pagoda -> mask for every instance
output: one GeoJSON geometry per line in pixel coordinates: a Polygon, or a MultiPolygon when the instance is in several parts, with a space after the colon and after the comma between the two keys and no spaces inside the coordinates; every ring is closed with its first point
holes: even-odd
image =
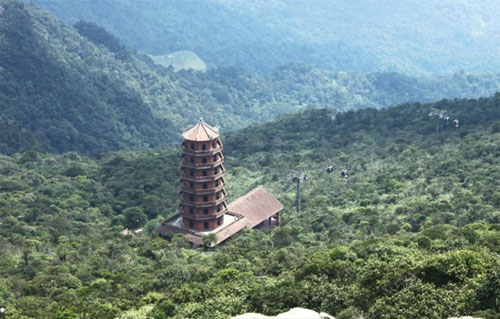
{"type": "Polygon", "coordinates": [[[194,246],[208,245],[212,247],[223,242],[246,228],[254,228],[267,225],[271,230],[273,225],[279,225],[281,221],[280,213],[285,207],[262,184],[228,204],[227,201],[226,185],[225,178],[224,157],[222,153],[223,147],[218,130],[212,127],[200,119],[196,125],[190,127],[183,132],[182,152],[181,159],[180,196],[179,213],[160,223],[162,224],[153,231],[162,236],[167,236],[172,232],[184,234],[186,239],[194,246]],[[213,241],[208,242],[203,239],[211,233],[213,241]]]}
{"type": "Polygon", "coordinates": [[[183,152],[181,156],[180,201],[179,207],[183,225],[185,229],[196,231],[207,231],[212,230],[224,224],[224,216],[227,211],[227,207],[224,175],[226,170],[223,165],[224,159],[222,152],[223,146],[217,129],[212,127],[200,119],[198,123],[184,131],[182,135],[184,140],[181,145],[183,152]]]}

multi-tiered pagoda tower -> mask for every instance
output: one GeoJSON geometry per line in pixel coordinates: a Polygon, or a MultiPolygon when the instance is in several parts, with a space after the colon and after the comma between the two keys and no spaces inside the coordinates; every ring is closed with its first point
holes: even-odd
{"type": "Polygon", "coordinates": [[[191,230],[198,231],[204,231],[213,230],[224,223],[224,215],[227,211],[227,207],[224,175],[225,171],[223,164],[224,158],[222,152],[223,146],[217,129],[210,126],[200,119],[198,123],[184,131],[183,136],[182,148],[183,152],[181,161],[182,163],[180,184],[181,188],[180,194],[181,198],[180,211],[184,227],[191,230]]]}
{"type": "Polygon", "coordinates": [[[181,159],[182,165],[180,183],[180,213],[163,222],[154,231],[163,237],[172,232],[183,233],[188,241],[196,246],[205,245],[214,246],[219,244],[246,228],[253,228],[265,225],[272,227],[280,224],[280,212],[285,208],[262,184],[228,205],[226,201],[227,196],[224,177],[225,171],[223,164],[224,158],[222,154],[223,146],[217,130],[200,119],[198,123],[183,132],[182,153],[181,159]],[[210,242],[205,240],[205,236],[216,235],[209,238],[210,242]]]}

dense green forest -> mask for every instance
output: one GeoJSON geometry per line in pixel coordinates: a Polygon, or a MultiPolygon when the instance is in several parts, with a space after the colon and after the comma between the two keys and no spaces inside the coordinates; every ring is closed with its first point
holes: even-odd
{"type": "Polygon", "coordinates": [[[93,1],[71,0],[25,0],[35,3],[72,23],[82,20],[94,22],[102,26],[136,49],[150,54],[163,55],[174,51],[187,50],[195,52],[210,66],[231,66],[253,71],[258,70],[270,71],[279,66],[292,62],[299,62],[327,69],[353,72],[396,71],[408,74],[423,73],[454,73],[464,70],[468,72],[498,72],[500,68],[500,49],[497,36],[500,31],[500,25],[495,12],[500,12],[500,3],[491,0],[457,1],[446,0],[442,1],[423,0],[415,1],[381,0],[377,1],[365,0],[352,1],[336,0],[275,0],[271,1],[253,0],[140,0],[107,0],[93,1]]]}
{"type": "MultiPolygon", "coordinates": [[[[282,1],[183,1],[147,31],[142,30],[141,19],[153,21],[172,6],[173,1],[35,1],[80,15],[71,26],[34,7],[15,0],[0,0],[0,304],[9,319],[163,319],[206,318],[225,319],[244,312],[279,313],[297,305],[333,314],[338,318],[438,319],[468,314],[488,319],[500,319],[500,93],[484,99],[500,90],[500,75],[456,72],[452,75],[412,76],[394,72],[355,72],[380,70],[394,62],[390,69],[442,72],[463,64],[463,69],[479,71],[495,57],[494,42],[483,41],[496,30],[493,6],[483,1],[432,4],[443,24],[430,19],[411,30],[399,28],[398,15],[409,8],[408,4],[384,0],[382,5],[394,7],[388,27],[393,31],[381,43],[417,33],[408,56],[390,46],[377,56],[380,43],[356,36],[336,19],[338,14],[361,21],[359,28],[372,30],[381,7],[362,1],[355,5],[361,15],[353,17],[339,1],[337,13],[318,14],[320,1],[309,1],[310,13],[294,11],[282,1]],[[151,232],[161,221],[174,215],[178,206],[179,151],[179,132],[201,116],[222,130],[230,201],[263,183],[286,207],[280,228],[247,230],[215,248],[191,248],[182,235],[169,234],[164,240],[151,232]],[[153,59],[120,42],[159,54],[150,42],[154,37],[166,49],[193,49],[205,59],[218,54],[200,49],[207,43],[221,52],[232,52],[223,58],[231,67],[212,68],[206,72],[178,71],[155,64],[153,59]],[[423,43],[441,36],[458,12],[462,19],[452,38],[462,37],[453,48],[471,47],[453,59],[438,50],[429,56],[423,43]],[[320,32],[329,43],[306,41],[313,16],[331,21],[330,27],[354,40],[345,45],[326,29],[320,32]],[[294,210],[295,185],[286,178],[290,169],[302,170],[309,177],[302,185],[302,212],[294,210]],[[257,52],[269,58],[261,64],[247,60],[252,69],[273,70],[262,74],[241,70],[247,56],[257,52]],[[205,31],[192,38],[183,29],[184,10],[191,10],[191,32],[205,31]],[[300,61],[302,50],[326,59],[322,68],[315,58],[279,66],[284,61],[300,61]],[[261,49],[248,37],[275,44],[272,52],[261,49]],[[111,23],[103,25],[117,36],[91,22],[97,13],[111,23]],[[215,41],[231,28],[239,41],[215,41]],[[433,108],[448,111],[449,121],[429,115],[433,108]],[[292,17],[295,28],[284,27],[280,16],[292,17]],[[123,23],[120,31],[115,27],[125,16],[139,27],[123,23]],[[297,30],[303,30],[299,51],[294,40],[297,30]],[[289,44],[274,42],[272,28],[289,44]],[[232,24],[234,13],[241,12],[239,28],[232,24]],[[479,51],[490,53],[471,63],[479,51]],[[208,22],[219,25],[217,30],[205,28],[208,22]],[[340,177],[341,170],[348,170],[348,178],[340,177]],[[260,30],[245,28],[248,22],[260,30]],[[319,51],[308,50],[312,42],[319,51]],[[143,38],[143,47],[133,41],[143,38]],[[157,27],[165,31],[159,37],[157,27]]],[[[414,6],[410,17],[424,16],[426,1],[414,6]]]]}
{"type": "Polygon", "coordinates": [[[488,99],[443,101],[431,104],[411,104],[381,110],[371,109],[333,114],[330,109],[310,110],[224,135],[228,189],[233,199],[262,183],[284,203],[283,224],[272,233],[266,230],[248,230],[215,249],[189,249],[183,236],[173,235],[166,240],[157,237],[150,231],[162,220],[172,215],[177,204],[178,149],[171,149],[136,152],[101,153],[99,158],[91,159],[72,152],[59,155],[28,152],[0,156],[0,304],[6,306],[8,318],[224,318],[250,310],[274,315],[297,305],[331,313],[342,319],[359,317],[400,319],[417,318],[439,319],[457,315],[474,315],[489,319],[500,318],[499,248],[500,244],[500,94],[488,99]],[[303,211],[299,214],[293,209],[295,186],[285,178],[290,168],[304,170],[310,178],[303,184],[303,211]],[[441,119],[440,134],[436,142],[436,118],[428,115],[432,107],[447,110],[451,118],[460,120],[459,128],[441,119]],[[126,227],[143,230],[130,236],[122,236],[121,231],[126,227]],[[339,177],[342,169],[349,169],[349,179],[339,177]],[[332,174],[325,172],[329,165],[335,167],[332,174]]]}
{"type": "Polygon", "coordinates": [[[500,89],[500,74],[475,75],[460,73],[450,76],[423,76],[415,77],[394,73],[351,73],[327,71],[300,64],[291,64],[277,68],[270,74],[255,74],[232,68],[218,68],[205,73],[184,71],[178,73],[155,64],[148,56],[138,54],[96,24],[79,21],[72,27],[33,6],[12,0],[0,0],[1,13],[0,28],[0,153],[8,154],[27,150],[58,152],[74,151],[94,155],[102,151],[135,150],[174,144],[179,141],[179,132],[202,116],[210,123],[226,131],[244,127],[252,123],[266,121],[285,113],[314,108],[329,108],[337,111],[370,107],[379,108],[406,102],[428,102],[449,98],[489,96],[500,89]]]}

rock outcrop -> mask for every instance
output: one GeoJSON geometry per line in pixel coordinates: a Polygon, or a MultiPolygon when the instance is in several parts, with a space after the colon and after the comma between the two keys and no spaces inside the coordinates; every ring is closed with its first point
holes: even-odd
{"type": "Polygon", "coordinates": [[[185,51],[181,51],[173,52],[167,55],[154,56],[150,56],[156,64],[158,64],[168,68],[171,66],[175,72],[182,70],[191,70],[203,72],[206,72],[207,67],[204,61],[197,55],[191,51],[183,50],[185,51]]]}
{"type": "Polygon", "coordinates": [[[253,313],[248,313],[236,316],[230,319],[335,319],[334,317],[323,312],[319,313],[315,311],[309,309],[301,308],[294,308],[289,311],[284,313],[279,314],[276,316],[266,316],[261,314],[253,313]]]}
{"type": "MultiPolygon", "coordinates": [[[[319,313],[315,311],[309,309],[301,308],[293,308],[287,312],[279,314],[276,316],[266,316],[261,314],[255,313],[247,313],[230,318],[232,319],[334,319],[336,318],[323,312],[319,313]]],[[[447,319],[483,319],[481,318],[477,318],[469,316],[463,316],[461,317],[452,317],[447,319]]]]}

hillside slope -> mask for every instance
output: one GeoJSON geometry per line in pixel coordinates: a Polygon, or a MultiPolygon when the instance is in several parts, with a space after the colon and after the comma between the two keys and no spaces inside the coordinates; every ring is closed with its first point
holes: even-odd
{"type": "Polygon", "coordinates": [[[275,1],[206,0],[164,1],[145,0],[141,1],[129,0],[84,1],[78,0],[31,0],[73,24],[79,20],[91,21],[103,26],[128,44],[141,51],[151,54],[160,55],[179,50],[192,50],[211,66],[230,66],[252,70],[272,70],[281,65],[292,62],[300,62],[327,69],[353,72],[396,71],[408,74],[421,73],[454,73],[463,70],[470,72],[500,72],[500,53],[497,35],[500,31],[500,24],[494,12],[500,11],[500,4],[495,1],[484,0],[468,1],[408,1],[388,0],[378,1],[364,0],[353,2],[338,0],[325,1],[321,0],[275,1]]]}
{"type": "Polygon", "coordinates": [[[285,205],[282,225],[270,234],[267,229],[246,231],[214,250],[190,249],[182,236],[172,234],[167,240],[154,237],[150,232],[160,221],[173,215],[178,203],[179,149],[108,154],[99,160],[92,160],[73,153],[54,155],[29,152],[8,156],[0,155],[0,256],[0,303],[6,307],[9,318],[120,318],[159,319],[210,318],[223,319],[246,312],[258,312],[272,315],[299,306],[333,314],[338,318],[400,319],[405,318],[437,319],[467,315],[488,319],[497,319],[500,314],[499,292],[500,238],[500,95],[487,99],[446,101],[423,105],[416,104],[381,110],[372,109],[338,114],[333,121],[330,110],[311,110],[224,135],[228,190],[232,200],[259,184],[265,184],[285,205]],[[302,184],[302,212],[296,213],[294,207],[295,185],[285,177],[292,168],[304,170],[310,178],[302,184]],[[435,139],[436,118],[427,116],[431,108],[445,109],[463,124],[458,128],[442,123],[438,145],[435,139]],[[142,230],[129,237],[121,233],[125,227],[142,230]],[[340,176],[340,170],[348,168],[350,177],[346,180],[340,176]],[[335,170],[330,175],[325,169],[331,165],[335,170]]]}
{"type": "MultiPolygon", "coordinates": [[[[0,69],[1,130],[7,133],[0,136],[0,151],[6,153],[30,148],[42,150],[57,151],[75,150],[85,152],[91,150],[108,149],[137,148],[160,145],[172,135],[173,124],[167,120],[157,118],[139,90],[140,84],[133,72],[140,72],[141,67],[132,67],[137,61],[119,62],[110,51],[99,48],[78,34],[76,30],[46,14],[32,7],[28,8],[21,2],[6,0],[0,0],[2,10],[0,24],[0,69]]],[[[143,76],[148,72],[141,72],[143,76]]]]}
{"type": "Polygon", "coordinates": [[[15,0],[0,0],[2,10],[0,24],[0,152],[8,154],[25,150],[57,152],[75,151],[94,155],[100,151],[134,150],[175,144],[184,128],[201,117],[225,131],[241,128],[253,123],[267,121],[285,113],[317,108],[329,108],[337,111],[370,107],[381,108],[406,102],[428,102],[446,98],[489,96],[500,89],[500,76],[495,74],[473,75],[458,73],[452,76],[426,76],[414,77],[393,73],[348,73],[323,70],[300,64],[282,66],[269,74],[255,74],[232,68],[220,68],[206,72],[173,71],[157,65],[147,56],[138,54],[96,24],[80,21],[72,27],[44,12],[15,0]]]}

